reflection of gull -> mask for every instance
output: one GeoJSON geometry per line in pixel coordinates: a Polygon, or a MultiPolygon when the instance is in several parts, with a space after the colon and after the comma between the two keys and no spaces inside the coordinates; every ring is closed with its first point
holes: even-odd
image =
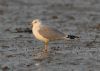
{"type": "Polygon", "coordinates": [[[71,38],[69,39],[79,38],[76,36],[70,35],[66,35],[62,32],[61,32],[58,30],[49,26],[45,25],[43,25],[41,21],[38,19],[36,19],[32,21],[32,31],[34,35],[37,39],[42,41],[45,42],[45,49],[43,50],[48,51],[48,42],[51,41],[60,39],[71,38]]]}
{"type": "Polygon", "coordinates": [[[36,71],[47,71],[47,67],[45,66],[43,62],[37,62],[35,63],[36,69],[36,71]]]}
{"type": "MultiPolygon", "coordinates": [[[[48,58],[49,53],[47,51],[45,52],[40,52],[34,55],[34,60],[41,61],[47,58],[48,58]]],[[[38,64],[37,63],[37,65],[38,65],[38,64]]]]}

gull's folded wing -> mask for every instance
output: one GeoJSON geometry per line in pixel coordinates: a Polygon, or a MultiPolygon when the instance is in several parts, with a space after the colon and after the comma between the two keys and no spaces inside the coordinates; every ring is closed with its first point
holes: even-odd
{"type": "Polygon", "coordinates": [[[46,38],[50,40],[61,39],[65,37],[66,35],[58,30],[54,28],[48,26],[42,25],[44,26],[41,26],[39,31],[40,35],[41,35],[46,38]]]}

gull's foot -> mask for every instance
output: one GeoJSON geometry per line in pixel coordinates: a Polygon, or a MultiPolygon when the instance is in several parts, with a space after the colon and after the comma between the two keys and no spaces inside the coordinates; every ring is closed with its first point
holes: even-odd
{"type": "Polygon", "coordinates": [[[48,58],[48,51],[46,50],[44,51],[42,51],[38,53],[35,55],[34,54],[34,59],[37,60],[39,60],[40,61],[45,59],[48,58]]]}
{"type": "Polygon", "coordinates": [[[44,53],[48,53],[48,49],[44,49],[42,50],[44,53]]]}

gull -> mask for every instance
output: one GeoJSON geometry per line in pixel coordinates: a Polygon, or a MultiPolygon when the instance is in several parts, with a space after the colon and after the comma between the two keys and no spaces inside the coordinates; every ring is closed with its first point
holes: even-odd
{"type": "Polygon", "coordinates": [[[55,28],[51,27],[47,25],[44,25],[41,20],[37,19],[35,19],[34,21],[33,19],[31,26],[32,24],[32,32],[36,39],[37,39],[44,42],[45,45],[44,50],[44,51],[48,51],[48,45],[49,41],[60,40],[68,38],[72,39],[76,38],[80,38],[77,36],[71,35],[67,35],[64,33],[55,28]]]}

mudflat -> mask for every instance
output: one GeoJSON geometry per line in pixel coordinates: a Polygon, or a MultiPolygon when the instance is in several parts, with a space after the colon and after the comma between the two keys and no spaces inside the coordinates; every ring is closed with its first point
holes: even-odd
{"type": "Polygon", "coordinates": [[[100,1],[98,0],[0,0],[0,71],[100,71],[100,1]],[[65,40],[50,42],[49,47],[50,52],[48,58],[43,59],[42,61],[38,61],[34,60],[34,55],[40,52],[43,47],[43,43],[35,39],[33,35],[29,26],[33,19],[37,19],[36,18],[40,19],[45,23],[51,26],[55,27],[64,32],[67,34],[72,34],[80,36],[81,37],[77,40],[78,39],[72,40],[65,40]]]}

